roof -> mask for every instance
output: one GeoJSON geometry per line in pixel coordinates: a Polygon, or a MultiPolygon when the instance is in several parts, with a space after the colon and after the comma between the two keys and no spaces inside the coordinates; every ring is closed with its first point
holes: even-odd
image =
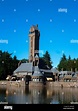
{"type": "Polygon", "coordinates": [[[40,69],[41,72],[52,73],[52,71],[47,69],[40,69]]]}
{"type": "Polygon", "coordinates": [[[22,63],[14,72],[14,73],[21,72],[32,72],[33,71],[33,67],[32,63],[22,63]]]}
{"type": "Polygon", "coordinates": [[[66,74],[71,73],[72,75],[72,71],[60,71],[59,74],[66,74]]]}
{"type": "Polygon", "coordinates": [[[74,72],[77,74],[78,74],[78,71],[74,72]]]}
{"type": "Polygon", "coordinates": [[[34,70],[33,76],[36,77],[34,76],[40,77],[38,76],[43,76],[42,72],[41,74],[39,67],[38,69],[38,66],[36,66],[35,65],[34,70]]]}
{"type": "Polygon", "coordinates": [[[52,68],[51,71],[54,73],[59,73],[59,72],[56,68],[52,68]]]}

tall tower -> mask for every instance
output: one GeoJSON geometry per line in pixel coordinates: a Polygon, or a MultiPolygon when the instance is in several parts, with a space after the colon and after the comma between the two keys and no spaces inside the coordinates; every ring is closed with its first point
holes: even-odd
{"type": "Polygon", "coordinates": [[[34,26],[34,25],[30,28],[29,33],[29,42],[30,40],[29,45],[29,62],[33,62],[33,66],[38,66],[39,62],[39,43],[40,31],[38,29],[38,25],[34,26]]]}

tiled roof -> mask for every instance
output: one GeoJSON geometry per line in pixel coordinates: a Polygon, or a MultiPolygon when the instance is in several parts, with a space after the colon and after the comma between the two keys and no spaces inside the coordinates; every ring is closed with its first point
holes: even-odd
{"type": "Polygon", "coordinates": [[[32,63],[22,63],[14,72],[14,73],[21,72],[32,72],[33,71],[33,67],[32,63]]]}
{"type": "Polygon", "coordinates": [[[66,74],[71,73],[72,75],[72,71],[60,71],[59,74],[66,74]]]}
{"type": "Polygon", "coordinates": [[[52,73],[52,71],[50,70],[44,69],[40,69],[41,72],[52,73]]]}
{"type": "Polygon", "coordinates": [[[37,65],[36,67],[35,65],[34,70],[33,76],[39,76],[37,77],[42,76],[44,75],[40,72],[40,71],[37,65]]]}
{"type": "Polygon", "coordinates": [[[51,71],[54,73],[59,73],[59,72],[56,68],[52,68],[51,71]]]}
{"type": "Polygon", "coordinates": [[[78,71],[74,72],[77,74],[78,74],[78,71]]]}
{"type": "Polygon", "coordinates": [[[40,69],[41,72],[45,72],[52,73],[59,73],[59,72],[56,68],[52,68],[51,70],[44,69],[40,69]]]}

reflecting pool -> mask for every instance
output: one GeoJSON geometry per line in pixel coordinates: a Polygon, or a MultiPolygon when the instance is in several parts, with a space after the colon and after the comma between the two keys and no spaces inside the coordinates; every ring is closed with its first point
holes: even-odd
{"type": "Polygon", "coordinates": [[[76,103],[78,102],[78,88],[67,88],[51,87],[28,87],[29,86],[25,87],[12,87],[12,86],[10,87],[0,86],[0,102],[8,102],[8,104],[72,104],[73,102],[76,103]]]}

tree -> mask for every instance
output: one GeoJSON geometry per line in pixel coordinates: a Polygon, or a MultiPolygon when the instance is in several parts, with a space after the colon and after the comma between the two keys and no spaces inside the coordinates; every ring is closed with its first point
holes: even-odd
{"type": "Polygon", "coordinates": [[[52,67],[52,63],[50,55],[48,51],[47,50],[43,56],[43,60],[44,60],[46,64],[48,69],[51,69],[52,67]]]}
{"type": "Polygon", "coordinates": [[[28,61],[28,59],[25,59],[25,58],[21,60],[21,63],[27,63],[28,61]]]}
{"type": "Polygon", "coordinates": [[[67,70],[67,59],[65,54],[64,53],[61,59],[59,64],[58,65],[58,70],[65,70],[63,71],[67,70]]]}
{"type": "Polygon", "coordinates": [[[39,60],[39,68],[42,69],[47,69],[47,65],[44,59],[42,58],[44,57],[40,57],[39,60]]]}
{"type": "Polygon", "coordinates": [[[62,56],[61,61],[66,61],[67,59],[65,54],[63,54],[63,58],[62,56]]]}
{"type": "Polygon", "coordinates": [[[68,60],[70,61],[71,60],[71,56],[69,54],[68,60]]]}
{"type": "Polygon", "coordinates": [[[76,67],[78,71],[78,57],[76,60],[76,67]]]}
{"type": "Polygon", "coordinates": [[[19,61],[15,55],[12,59],[11,68],[11,74],[13,74],[13,71],[18,67],[18,63],[19,61]]]}
{"type": "Polygon", "coordinates": [[[69,72],[72,68],[72,62],[70,54],[67,61],[67,69],[69,72]]]}
{"type": "Polygon", "coordinates": [[[12,59],[12,52],[10,55],[9,53],[4,51],[5,52],[0,51],[0,79],[3,80],[1,79],[6,79],[7,75],[12,75],[14,70],[18,67],[18,61],[15,55],[12,59]]]}
{"type": "Polygon", "coordinates": [[[71,59],[71,56],[69,54],[68,60],[65,55],[64,53],[63,56],[60,61],[58,65],[58,70],[60,71],[62,68],[65,72],[65,70],[70,71],[71,71],[71,68],[73,72],[74,70],[74,72],[78,70],[78,57],[77,59],[73,58],[75,59],[71,59]]]}
{"type": "Polygon", "coordinates": [[[76,59],[74,57],[73,62],[73,66],[72,64],[73,68],[74,73],[75,72],[76,66],[76,59]]]}

